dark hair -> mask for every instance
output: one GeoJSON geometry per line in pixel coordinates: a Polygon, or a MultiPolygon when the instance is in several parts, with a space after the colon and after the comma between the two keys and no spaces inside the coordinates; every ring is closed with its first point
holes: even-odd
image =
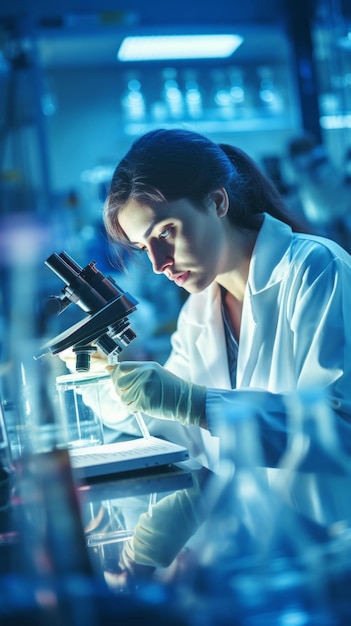
{"type": "Polygon", "coordinates": [[[210,192],[220,187],[226,188],[229,198],[228,220],[234,226],[258,231],[262,220],[262,213],[266,212],[292,226],[295,231],[299,227],[289,215],[283,199],[273,184],[263,173],[257,165],[245,152],[233,146],[215,143],[200,134],[185,129],[158,129],[147,133],[135,141],[126,155],[117,166],[114,172],[104,210],[104,221],[107,234],[114,240],[125,240],[124,234],[119,225],[118,218],[119,211],[132,198],[156,207],[159,202],[170,202],[185,197],[200,208],[203,201],[210,192]]]}

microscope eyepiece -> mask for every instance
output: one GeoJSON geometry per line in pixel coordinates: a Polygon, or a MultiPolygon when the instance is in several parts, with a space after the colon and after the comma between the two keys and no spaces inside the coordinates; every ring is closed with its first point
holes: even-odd
{"type": "Polygon", "coordinates": [[[64,282],[68,285],[80,274],[82,268],[72,260],[72,263],[67,261],[71,261],[70,257],[64,253],[59,254],[53,253],[45,262],[45,264],[64,282]]]}

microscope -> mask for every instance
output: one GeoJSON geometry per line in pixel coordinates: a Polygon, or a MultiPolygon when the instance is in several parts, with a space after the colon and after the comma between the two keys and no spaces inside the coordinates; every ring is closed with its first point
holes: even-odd
{"type": "Polygon", "coordinates": [[[83,268],[77,263],[65,251],[58,254],[53,254],[44,262],[66,285],[58,296],[50,296],[47,303],[47,312],[52,315],[59,315],[73,302],[89,315],[43,345],[34,358],[38,359],[49,353],[55,355],[70,347],[76,355],[76,372],[87,372],[90,368],[90,357],[99,347],[112,363],[119,353],[137,337],[130,325],[128,317],[135,310],[138,303],[130,294],[123,291],[111,277],[107,277],[97,269],[95,260],[83,268]]]}

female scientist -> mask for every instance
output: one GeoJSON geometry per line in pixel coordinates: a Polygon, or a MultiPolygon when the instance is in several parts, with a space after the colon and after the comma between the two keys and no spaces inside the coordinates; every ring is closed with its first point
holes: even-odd
{"type": "MultiPolygon", "coordinates": [[[[348,321],[351,309],[351,256],[333,241],[301,232],[275,188],[249,156],[236,147],[216,143],[196,133],[181,129],[158,129],[137,139],[115,169],[104,211],[104,222],[109,237],[148,254],[154,273],[162,273],[190,294],[180,312],[176,330],[171,339],[172,350],[164,367],[154,362],[121,362],[111,373],[114,387],[121,401],[130,412],[140,411],[154,418],[167,418],[204,427],[215,437],[224,415],[234,417],[244,405],[254,407],[267,467],[276,467],[287,445],[287,400],[292,393],[321,389],[333,411],[335,432],[344,452],[351,452],[351,326],[348,321]]],[[[333,513],[335,486],[333,482],[324,500],[332,521],[344,513],[333,513]]],[[[300,489],[300,505],[306,510],[316,498],[308,485],[307,494],[300,489]]],[[[318,472],[325,463],[325,456],[312,453],[310,470],[318,472]]]]}
{"type": "Polygon", "coordinates": [[[336,429],[345,448],[351,451],[351,395],[351,325],[347,322],[351,309],[351,256],[333,241],[303,233],[290,216],[278,192],[253,161],[242,151],[232,146],[215,143],[196,133],[181,129],[158,129],[137,139],[115,169],[104,211],[104,221],[109,238],[148,254],[154,273],[162,273],[190,294],[180,312],[176,330],[171,339],[172,351],[164,367],[154,362],[121,362],[111,372],[114,387],[121,401],[130,412],[141,411],[154,418],[167,418],[204,427],[214,436],[222,415],[233,415],[244,404],[255,406],[267,465],[275,467],[286,445],[286,398],[293,392],[322,388],[335,414],[336,429]]]}

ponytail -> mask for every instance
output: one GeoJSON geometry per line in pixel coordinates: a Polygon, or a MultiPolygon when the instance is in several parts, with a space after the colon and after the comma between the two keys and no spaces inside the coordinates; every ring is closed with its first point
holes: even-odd
{"type": "Polygon", "coordinates": [[[305,232],[306,228],[291,215],[283,198],[273,183],[261,170],[252,158],[247,155],[243,150],[228,144],[218,144],[234,167],[238,175],[228,190],[231,205],[228,214],[228,218],[233,225],[250,229],[258,230],[262,221],[262,213],[268,213],[273,217],[289,225],[295,232],[305,232]]]}

